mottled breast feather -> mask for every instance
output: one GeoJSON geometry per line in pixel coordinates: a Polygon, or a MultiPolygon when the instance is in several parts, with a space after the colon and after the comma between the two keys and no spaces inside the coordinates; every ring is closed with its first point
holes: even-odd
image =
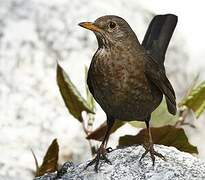
{"type": "Polygon", "coordinates": [[[132,120],[136,119],[143,120],[158,106],[161,101],[162,96],[159,90],[156,94],[152,94],[150,87],[150,83],[147,79],[144,72],[145,64],[143,51],[140,53],[137,52],[133,55],[133,49],[130,48],[122,49],[112,46],[112,49],[98,49],[93,58],[91,64],[88,75],[88,85],[92,94],[103,109],[107,113],[118,119],[132,120]],[[127,52],[132,50],[132,53],[127,52]]]}

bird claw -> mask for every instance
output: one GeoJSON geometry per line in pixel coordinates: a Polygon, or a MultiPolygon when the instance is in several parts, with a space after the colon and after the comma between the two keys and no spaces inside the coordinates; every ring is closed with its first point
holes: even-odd
{"type": "Polygon", "coordinates": [[[99,148],[99,149],[96,156],[92,161],[88,163],[84,169],[87,169],[87,167],[92,166],[94,164],[95,164],[94,168],[95,172],[98,172],[99,166],[99,164],[100,160],[104,160],[107,164],[112,164],[111,162],[106,156],[107,149],[101,148],[99,148]]]}
{"type": "Polygon", "coordinates": [[[152,164],[154,167],[155,163],[155,156],[159,157],[160,158],[165,161],[166,161],[166,158],[161,154],[154,150],[153,144],[151,144],[153,143],[149,144],[149,146],[145,146],[144,144],[145,151],[142,155],[139,161],[141,162],[141,161],[145,156],[147,153],[151,153],[150,154],[152,160],[152,164]]]}

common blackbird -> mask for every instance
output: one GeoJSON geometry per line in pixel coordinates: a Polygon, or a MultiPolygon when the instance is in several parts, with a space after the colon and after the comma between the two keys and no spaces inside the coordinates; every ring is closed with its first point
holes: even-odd
{"type": "Polygon", "coordinates": [[[95,99],[106,113],[107,119],[107,130],[102,143],[99,148],[96,156],[86,167],[95,164],[95,170],[98,171],[99,160],[104,160],[108,163],[112,163],[106,158],[106,147],[110,132],[115,120],[122,120],[131,121],[136,120],[141,121],[145,121],[149,138],[148,142],[144,144],[145,151],[140,160],[149,152],[151,156],[153,164],[154,166],[155,156],[165,159],[163,155],[154,150],[152,138],[150,130],[149,122],[151,118],[151,114],[160,104],[164,94],[167,106],[169,112],[174,115],[176,114],[176,108],[175,93],[169,80],[167,79],[164,66],[164,59],[166,50],[177,22],[177,17],[174,15],[169,14],[163,15],[155,16],[150,25],[141,46],[135,34],[127,22],[122,18],[117,16],[111,15],[102,16],[94,22],[82,22],[79,25],[94,32],[96,36],[98,44],[98,48],[93,57],[91,63],[88,73],[87,82],[90,91],[95,99]]]}

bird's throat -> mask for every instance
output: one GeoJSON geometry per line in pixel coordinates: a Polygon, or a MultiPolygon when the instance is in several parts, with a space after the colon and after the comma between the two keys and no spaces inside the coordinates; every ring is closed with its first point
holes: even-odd
{"type": "Polygon", "coordinates": [[[95,33],[98,43],[98,47],[101,48],[108,48],[110,46],[110,42],[109,41],[105,36],[105,35],[99,33],[95,33]]]}

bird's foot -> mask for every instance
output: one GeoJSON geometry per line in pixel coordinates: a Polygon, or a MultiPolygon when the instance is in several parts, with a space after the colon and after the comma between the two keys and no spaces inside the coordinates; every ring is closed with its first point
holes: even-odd
{"type": "Polygon", "coordinates": [[[153,143],[147,143],[149,144],[144,144],[145,151],[142,155],[140,159],[140,161],[144,158],[147,153],[151,153],[150,154],[152,161],[154,167],[155,161],[155,156],[159,157],[160,158],[165,161],[166,161],[165,157],[161,154],[155,151],[154,148],[153,143]]]}
{"type": "Polygon", "coordinates": [[[99,164],[100,160],[104,160],[106,163],[111,164],[110,160],[106,157],[106,153],[108,152],[106,148],[105,150],[105,148],[101,146],[98,150],[96,157],[90,162],[86,165],[85,169],[87,169],[88,166],[93,166],[91,165],[95,164],[94,169],[97,173],[98,172],[99,164]]]}

